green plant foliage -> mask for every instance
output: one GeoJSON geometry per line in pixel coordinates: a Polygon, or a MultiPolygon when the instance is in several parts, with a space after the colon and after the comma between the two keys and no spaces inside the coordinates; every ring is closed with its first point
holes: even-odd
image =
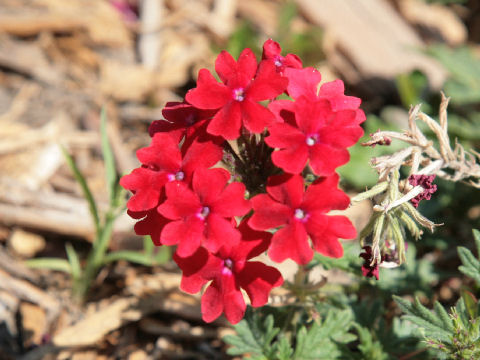
{"type": "Polygon", "coordinates": [[[244,48],[249,48],[256,54],[261,54],[261,50],[258,45],[259,42],[258,37],[258,33],[250,22],[246,21],[242,21],[236,28],[230,37],[224,49],[229,52],[236,60],[244,48]]]}
{"type": "MultiPolygon", "coordinates": [[[[256,312],[248,311],[244,319],[235,325],[236,335],[228,335],[223,338],[224,341],[233,346],[226,352],[231,355],[235,355],[250,354],[251,359],[261,360],[264,359],[272,359],[277,347],[272,345],[273,340],[280,330],[278,327],[274,327],[274,316],[270,314],[264,318],[256,312]]],[[[285,340],[282,341],[282,356],[287,354],[285,340]]]]}
{"type": "Polygon", "coordinates": [[[394,318],[389,327],[383,316],[385,310],[382,300],[377,298],[371,302],[367,299],[359,303],[355,303],[351,304],[355,319],[354,327],[358,335],[359,340],[358,349],[362,354],[361,359],[398,359],[401,355],[410,354],[418,350],[418,340],[411,335],[415,327],[411,322],[394,318]]]}
{"type": "MultiPolygon", "coordinates": [[[[293,339],[289,339],[283,331],[280,335],[280,328],[275,326],[273,313],[263,317],[259,312],[248,310],[244,319],[235,325],[236,335],[225,336],[223,340],[232,346],[226,351],[231,355],[244,355],[244,359],[267,360],[302,360],[343,359],[346,353],[344,345],[355,340],[356,336],[349,332],[353,322],[352,312],[348,309],[342,310],[335,308],[329,308],[323,320],[315,320],[306,325],[301,325],[298,331],[292,335],[293,339]]],[[[295,311],[291,308],[284,307],[281,312],[295,311]]]]}
{"type": "MultiPolygon", "coordinates": [[[[416,334],[419,338],[423,338],[428,346],[438,351],[438,358],[457,359],[480,359],[480,319],[479,312],[480,304],[473,294],[466,290],[462,290],[462,295],[455,307],[452,307],[449,312],[437,301],[434,303],[433,312],[421,304],[417,297],[413,303],[394,295],[394,299],[400,308],[405,314],[402,318],[410,321],[418,326],[418,330],[416,334]]],[[[476,281],[477,271],[479,262],[468,249],[459,247],[458,252],[461,258],[463,265],[460,267],[466,275],[473,274],[476,281]]],[[[480,250],[480,233],[477,229],[473,231],[477,250],[480,250]]]]}
{"type": "MultiPolygon", "coordinates": [[[[423,338],[427,345],[434,349],[437,349],[440,358],[455,359],[470,359],[474,360],[480,358],[480,317],[473,317],[465,303],[465,296],[458,301],[456,306],[448,313],[440,303],[435,302],[433,312],[423,306],[417,298],[413,304],[406,300],[394,295],[394,299],[405,314],[403,318],[407,319],[418,326],[417,336],[423,338]]],[[[478,304],[475,299],[476,315],[478,312],[478,304]]]]}
{"type": "Polygon", "coordinates": [[[416,249],[414,243],[409,243],[406,253],[406,260],[404,264],[398,268],[385,270],[381,269],[380,275],[380,279],[377,283],[378,287],[385,292],[384,295],[395,293],[396,294],[405,294],[409,293],[424,294],[428,295],[432,293],[432,285],[438,281],[439,275],[435,270],[431,261],[427,259],[416,259],[416,249]]]}
{"type": "MultiPolygon", "coordinates": [[[[397,76],[396,81],[397,88],[403,105],[407,109],[411,106],[419,103],[423,103],[428,91],[428,80],[427,76],[420,71],[416,70],[411,72],[397,76]]],[[[427,108],[430,106],[427,103],[422,106],[422,111],[429,112],[427,108]]]]}
{"type": "MultiPolygon", "coordinates": [[[[470,250],[464,247],[458,247],[457,251],[463,265],[459,267],[459,271],[473,279],[478,284],[476,285],[480,286],[480,261],[474,256],[470,250]]],[[[477,250],[477,254],[480,254],[480,231],[475,229],[474,228],[473,233],[477,250]]]]}
{"type": "Polygon", "coordinates": [[[330,309],[325,317],[323,321],[314,321],[308,330],[305,326],[301,327],[297,335],[297,341],[293,359],[304,360],[338,359],[343,355],[341,344],[346,344],[356,339],[355,335],[348,332],[352,325],[353,316],[351,310],[347,309],[346,310],[330,309]]]}
{"type": "Polygon", "coordinates": [[[467,47],[463,47],[452,49],[442,45],[436,45],[429,48],[429,53],[441,62],[449,72],[450,76],[444,86],[445,93],[452,98],[452,102],[459,104],[466,104],[480,102],[480,61],[473,53],[471,49],[467,47]]]}
{"type": "Polygon", "coordinates": [[[310,264],[309,262],[309,267],[320,265],[326,270],[335,269],[340,269],[346,272],[352,273],[357,275],[361,274],[360,269],[362,262],[361,258],[359,257],[360,249],[357,242],[344,242],[343,244],[344,252],[344,256],[340,258],[335,258],[324,256],[318,253],[315,253],[314,258],[310,264]]]}
{"type": "Polygon", "coordinates": [[[434,312],[432,312],[427,308],[421,304],[417,297],[413,303],[395,295],[393,297],[396,302],[402,311],[406,314],[403,318],[408,320],[419,326],[424,336],[428,338],[434,338],[446,343],[450,343],[451,341],[450,337],[453,330],[453,324],[447,312],[439,302],[434,302],[434,312]]]}

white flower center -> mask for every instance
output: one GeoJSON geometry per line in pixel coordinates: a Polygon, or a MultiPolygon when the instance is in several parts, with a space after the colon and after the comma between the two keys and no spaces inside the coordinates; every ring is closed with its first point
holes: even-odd
{"type": "Polygon", "coordinates": [[[308,146],[312,146],[316,144],[318,141],[318,135],[316,134],[315,134],[308,136],[306,139],[306,143],[308,146]]]}
{"type": "Polygon", "coordinates": [[[238,88],[233,91],[233,96],[236,101],[240,101],[240,102],[244,100],[245,99],[244,90],[243,88],[238,88]]]}

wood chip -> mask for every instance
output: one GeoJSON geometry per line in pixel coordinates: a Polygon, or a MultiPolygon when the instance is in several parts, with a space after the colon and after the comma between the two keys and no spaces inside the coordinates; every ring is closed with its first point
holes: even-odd
{"type": "Polygon", "coordinates": [[[0,290],[6,291],[12,294],[22,300],[28,301],[41,306],[46,310],[46,315],[47,323],[49,323],[57,317],[59,310],[59,304],[56,299],[37,287],[24,280],[16,279],[12,277],[7,273],[0,269],[0,290]]]}
{"type": "Polygon", "coordinates": [[[24,344],[25,348],[29,348],[32,346],[38,345],[42,343],[42,338],[47,330],[47,320],[45,312],[40,306],[26,302],[21,302],[19,311],[21,315],[22,321],[22,325],[24,330],[28,336],[25,340],[24,344]]]}
{"type": "Polygon", "coordinates": [[[45,248],[46,243],[44,238],[37,234],[29,232],[19,229],[15,229],[9,239],[7,243],[9,247],[13,252],[21,257],[25,258],[29,258],[33,257],[37,253],[41,251],[45,248]]]}
{"type": "Polygon", "coordinates": [[[319,0],[296,0],[301,12],[314,23],[323,27],[331,44],[324,49],[330,61],[346,78],[349,82],[356,83],[364,79],[377,77],[391,79],[400,74],[419,69],[427,75],[433,88],[438,89],[442,86],[446,76],[445,70],[436,61],[419,52],[425,46],[420,39],[404,20],[396,13],[386,0],[345,0],[341,1],[319,0]]]}
{"type": "Polygon", "coordinates": [[[455,13],[452,9],[444,5],[415,0],[404,0],[397,2],[401,13],[410,23],[421,27],[421,31],[427,31],[426,36],[436,40],[441,40],[453,46],[462,44],[467,41],[468,31],[464,23],[455,13]]]}

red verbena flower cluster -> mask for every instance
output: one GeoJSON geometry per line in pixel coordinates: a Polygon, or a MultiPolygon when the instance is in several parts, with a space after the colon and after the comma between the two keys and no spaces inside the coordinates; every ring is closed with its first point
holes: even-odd
{"type": "Polygon", "coordinates": [[[202,298],[202,314],[205,321],[213,321],[223,313],[232,324],[243,319],[246,305],[241,289],[245,291],[254,307],[265,306],[271,289],[284,283],[279,270],[253,259],[266,251],[273,261],[280,262],[289,258],[303,265],[311,260],[315,251],[330,257],[341,257],[344,253],[338,238],[353,239],[357,231],[344,215],[327,215],[330,210],[343,210],[349,205],[349,197],[338,187],[339,177],[334,171],[349,160],[348,147],[356,143],[363,133],[360,124],[366,119],[363,111],[359,109],[360,99],[344,95],[343,83],[339,80],[319,85],[322,76],[313,68],[304,68],[300,59],[292,53],[282,57],[279,44],[269,39],[264,45],[260,63],[250,49],[245,49],[236,61],[227,51],[220,52],[214,67],[220,82],[206,68],[199,71],[196,88],[189,90],[184,101],[167,103],[163,111],[164,119],[153,122],[149,129],[151,145],[136,152],[141,166],[122,178],[121,185],[133,193],[127,204],[129,214],[136,219],[135,232],[140,235],[150,235],[155,245],[176,245],[174,259],[183,273],[181,289],[194,294],[205,288],[202,298]]]}

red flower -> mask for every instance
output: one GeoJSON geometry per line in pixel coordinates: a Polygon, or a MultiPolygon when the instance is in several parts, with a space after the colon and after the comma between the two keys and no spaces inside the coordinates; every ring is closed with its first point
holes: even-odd
{"type": "Polygon", "coordinates": [[[420,200],[430,200],[432,195],[437,189],[437,185],[433,184],[436,175],[416,175],[412,174],[408,179],[410,184],[413,186],[420,186],[425,190],[414,198],[410,200],[414,207],[418,207],[420,200]]]}
{"type": "Polygon", "coordinates": [[[364,264],[363,264],[361,269],[362,271],[362,275],[366,277],[375,277],[377,281],[378,279],[379,281],[379,268],[377,263],[375,261],[374,265],[371,265],[373,259],[373,255],[371,246],[365,246],[361,249],[365,250],[365,253],[362,253],[358,256],[363,258],[364,260],[364,264]]]}
{"type": "Polygon", "coordinates": [[[245,49],[240,55],[237,62],[227,51],[222,51],[217,58],[215,67],[216,71],[223,83],[218,83],[207,69],[201,69],[198,76],[197,87],[189,91],[186,96],[186,100],[199,109],[215,109],[219,110],[210,122],[207,129],[210,134],[221,136],[226,139],[235,139],[239,137],[242,124],[250,131],[254,133],[261,133],[267,125],[274,121],[273,113],[257,102],[274,98],[285,90],[288,80],[278,74],[272,62],[261,62],[257,69],[257,62],[253,53],[250,49],[245,49]]]}
{"type": "Polygon", "coordinates": [[[151,123],[148,130],[151,137],[157,132],[167,132],[179,142],[185,136],[190,137],[197,133],[204,123],[210,119],[215,115],[216,111],[212,110],[204,110],[195,108],[194,106],[185,102],[168,102],[162,111],[165,120],[157,120],[151,123]]]}
{"type": "Polygon", "coordinates": [[[195,141],[188,147],[184,145],[181,151],[175,138],[166,133],[157,133],[153,136],[151,146],[137,150],[137,156],[143,166],[133,170],[131,174],[125,176],[120,180],[120,184],[125,188],[132,191],[134,194],[129,200],[127,204],[128,209],[135,212],[149,210],[156,206],[159,200],[160,194],[165,184],[170,181],[185,181],[189,182],[194,170],[201,167],[205,168],[215,165],[222,157],[222,151],[220,147],[211,142],[201,143],[195,141]]]}
{"type": "Polygon", "coordinates": [[[356,235],[356,231],[349,219],[344,216],[326,216],[327,211],[347,208],[350,202],[348,196],[337,188],[339,178],[337,174],[317,180],[304,191],[304,183],[301,175],[283,175],[270,177],[267,186],[267,194],[260,194],[251,199],[254,212],[248,223],[253,229],[266,230],[282,226],[273,236],[271,245],[268,253],[271,259],[277,262],[290,258],[300,264],[306,264],[313,258],[313,252],[308,241],[309,236],[314,249],[324,255],[337,258],[343,256],[343,249],[337,238],[353,239],[356,235]]]}
{"type": "Polygon", "coordinates": [[[193,190],[181,183],[177,182],[167,184],[165,188],[167,199],[157,210],[165,217],[174,221],[166,225],[162,232],[161,243],[168,245],[178,244],[177,252],[179,256],[186,257],[191,255],[203,244],[209,251],[216,252],[226,242],[235,241],[241,236],[231,223],[231,218],[244,215],[251,209],[248,201],[244,199],[245,187],[242,183],[236,182],[226,185],[231,176],[226,170],[218,168],[208,170],[200,168],[194,172],[192,184],[193,190]]]}
{"type": "Polygon", "coordinates": [[[285,70],[285,74],[289,79],[287,90],[290,96],[294,99],[304,96],[311,100],[326,99],[331,103],[332,109],[334,111],[345,110],[349,109],[354,110],[358,109],[361,103],[360,99],[356,97],[344,95],[344,86],[343,81],[337,80],[325,83],[324,82],[318,91],[318,86],[321,80],[321,75],[316,69],[309,67],[310,68],[300,69],[289,68],[285,70]]]}
{"type": "MultiPolygon", "coordinates": [[[[303,96],[294,102],[293,106],[289,106],[289,110],[294,110],[294,119],[290,115],[284,123],[275,123],[269,127],[270,135],[264,140],[270,147],[281,149],[272,154],[272,160],[274,164],[289,173],[298,174],[302,172],[308,160],[311,168],[316,175],[324,176],[332,174],[338,166],[345,164],[349,159],[349,153],[345,148],[354,145],[364,132],[356,120],[356,111],[350,110],[342,110],[333,112],[329,102],[321,99],[313,101],[303,96]]],[[[281,109],[276,109],[280,113],[281,109]]],[[[287,115],[292,113],[287,111],[287,115]]]]}
{"type": "Polygon", "coordinates": [[[297,55],[293,54],[287,54],[285,57],[281,56],[281,48],[279,44],[271,39],[268,39],[263,46],[263,50],[262,59],[267,60],[273,61],[275,66],[276,66],[277,72],[282,73],[287,68],[291,68],[302,69],[302,61],[297,55]]]}
{"type": "Polygon", "coordinates": [[[268,295],[272,288],[279,286],[283,283],[283,278],[277,269],[256,261],[247,261],[267,250],[271,234],[255,231],[249,228],[246,223],[242,222],[238,229],[242,234],[243,240],[235,242],[228,241],[222,244],[218,252],[214,254],[201,247],[189,257],[181,257],[175,253],[173,258],[182,270],[183,274],[180,286],[182,290],[193,294],[199,292],[206,283],[211,282],[203,294],[201,304],[203,321],[211,322],[217,318],[224,312],[227,320],[234,324],[238,323],[244,316],[246,305],[240,288],[244,289],[249,297],[253,307],[263,306],[268,300],[268,295]]]}

